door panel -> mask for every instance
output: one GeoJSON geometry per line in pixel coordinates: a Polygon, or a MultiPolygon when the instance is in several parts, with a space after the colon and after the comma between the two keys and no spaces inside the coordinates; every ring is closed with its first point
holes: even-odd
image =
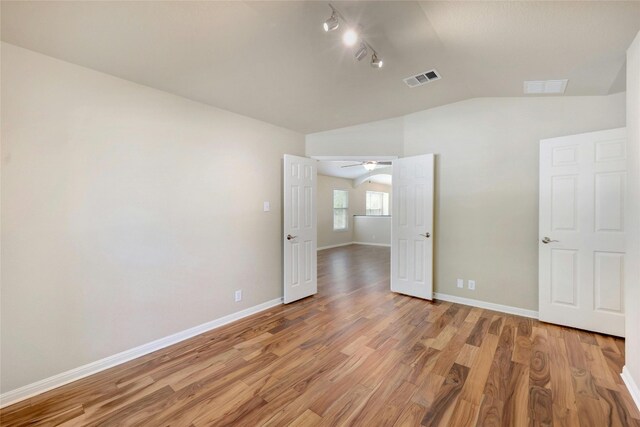
{"type": "Polygon", "coordinates": [[[626,129],[616,129],[542,140],[540,148],[540,189],[539,294],[540,320],[620,336],[624,335],[623,293],[625,188],[626,172],[626,129]],[[542,242],[546,236],[550,241],[542,242]]]}
{"type": "Polygon", "coordinates": [[[576,305],[577,285],[577,259],[578,251],[574,250],[555,249],[551,249],[551,268],[552,274],[551,278],[552,294],[552,301],[557,304],[564,304],[574,306],[576,305]]]}
{"type": "Polygon", "coordinates": [[[391,275],[391,287],[392,291],[427,299],[432,299],[433,239],[434,155],[427,155],[398,159],[393,161],[393,178],[392,241],[391,254],[392,258],[391,275]]]}
{"type": "Polygon", "coordinates": [[[626,139],[622,138],[621,139],[617,139],[605,141],[600,141],[596,142],[596,146],[595,157],[596,162],[605,162],[615,160],[626,160],[626,139]]]}
{"type": "Polygon", "coordinates": [[[596,232],[623,232],[624,198],[624,190],[625,172],[613,172],[611,173],[598,173],[595,177],[595,216],[596,232]]]}
{"type": "Polygon", "coordinates": [[[317,237],[316,214],[317,172],[316,160],[289,155],[284,155],[284,221],[284,231],[283,235],[284,259],[283,273],[284,281],[284,302],[289,303],[317,293],[317,237]]]}
{"type": "Polygon", "coordinates": [[[577,193],[577,176],[558,176],[552,178],[551,192],[552,198],[551,211],[552,226],[553,230],[566,230],[577,231],[577,226],[578,209],[577,202],[578,198],[577,193]]]}
{"type": "Polygon", "coordinates": [[[602,252],[597,251],[595,255],[595,309],[618,313],[622,313],[623,301],[623,290],[624,284],[623,280],[624,274],[624,253],[602,252]]]}

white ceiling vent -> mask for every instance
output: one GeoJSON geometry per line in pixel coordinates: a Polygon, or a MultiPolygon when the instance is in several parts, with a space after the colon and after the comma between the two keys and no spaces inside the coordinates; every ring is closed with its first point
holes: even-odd
{"type": "Polygon", "coordinates": [[[434,69],[427,71],[414,76],[409,77],[404,79],[404,82],[410,87],[417,87],[436,80],[439,80],[441,77],[438,72],[434,69]]]}
{"type": "Polygon", "coordinates": [[[563,94],[565,91],[568,82],[567,78],[562,80],[553,80],[531,81],[524,81],[524,94],[563,94]]]}

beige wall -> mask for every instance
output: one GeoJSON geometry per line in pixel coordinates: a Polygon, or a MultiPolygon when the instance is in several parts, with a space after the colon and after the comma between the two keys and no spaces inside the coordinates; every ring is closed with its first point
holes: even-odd
{"type": "MultiPolygon", "coordinates": [[[[538,309],[538,153],[539,139],[625,126],[625,93],[599,97],[567,97],[487,98],[473,99],[404,116],[404,156],[436,153],[436,193],[434,283],[437,292],[533,310],[538,309]],[[476,290],[458,289],[456,285],[456,278],[476,279],[476,290]]],[[[338,136],[340,129],[324,135],[314,134],[312,141],[307,136],[307,150],[313,150],[314,155],[331,155],[332,141],[341,141],[344,155],[367,155],[357,143],[349,154],[348,143],[338,136]]],[[[389,141],[388,153],[397,149],[397,141],[389,141]]],[[[384,127],[380,122],[374,122],[373,129],[384,127]]],[[[353,128],[346,128],[347,134],[353,136],[353,128]]],[[[366,129],[366,123],[358,128],[366,129]]]]}
{"type": "Polygon", "coordinates": [[[303,135],[51,58],[7,44],[2,44],[2,225],[1,388],[4,392],[281,296],[281,160],[283,153],[304,155],[303,135]],[[234,289],[243,288],[243,302],[234,303],[234,289]],[[263,201],[271,201],[271,212],[262,212],[263,201]]]}
{"type": "MultiPolygon", "coordinates": [[[[629,155],[629,184],[628,188],[627,237],[626,287],[625,291],[626,303],[626,368],[635,383],[636,387],[640,388],[640,309],[639,305],[640,299],[640,32],[630,47],[627,54],[627,124],[629,155]]],[[[640,407],[640,395],[637,395],[637,402],[640,407]]]]}
{"type": "Polygon", "coordinates": [[[625,126],[625,98],[623,93],[606,97],[494,98],[474,99],[410,115],[405,118],[405,152],[407,156],[428,153],[436,153],[435,284],[438,292],[533,310],[538,310],[538,219],[539,139],[625,126]],[[476,291],[456,287],[456,278],[475,279],[476,291]]]}
{"type": "Polygon", "coordinates": [[[402,117],[378,121],[333,130],[306,135],[306,156],[372,156],[402,156],[403,152],[404,130],[404,123],[402,117]]]}
{"type": "Polygon", "coordinates": [[[318,247],[320,248],[354,242],[353,228],[354,229],[353,215],[364,215],[366,212],[366,191],[379,191],[391,193],[391,187],[386,185],[374,183],[365,183],[355,188],[353,186],[353,181],[349,179],[318,175],[318,211],[317,215],[318,229],[318,247]],[[349,190],[349,228],[345,231],[333,231],[333,189],[349,190]]]}

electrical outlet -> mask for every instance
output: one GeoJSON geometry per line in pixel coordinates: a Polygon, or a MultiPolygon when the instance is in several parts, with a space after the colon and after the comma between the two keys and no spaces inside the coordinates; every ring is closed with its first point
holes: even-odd
{"type": "Polygon", "coordinates": [[[242,300],[242,290],[236,290],[235,293],[235,302],[238,302],[242,300]]]}
{"type": "Polygon", "coordinates": [[[475,280],[468,280],[468,289],[471,290],[475,290],[476,284],[475,280]]]}
{"type": "Polygon", "coordinates": [[[460,288],[464,288],[464,279],[457,279],[457,287],[460,288]]]}
{"type": "Polygon", "coordinates": [[[270,202],[268,201],[264,201],[263,204],[263,211],[265,212],[269,212],[270,210],[270,202]]]}

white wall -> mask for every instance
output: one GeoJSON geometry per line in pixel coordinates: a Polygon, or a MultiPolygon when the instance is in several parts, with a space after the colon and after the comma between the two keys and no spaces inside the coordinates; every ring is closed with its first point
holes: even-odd
{"type": "Polygon", "coordinates": [[[317,214],[318,236],[318,247],[320,248],[350,243],[354,241],[354,215],[364,215],[366,212],[366,191],[379,191],[391,193],[391,186],[374,183],[364,183],[357,187],[353,188],[353,180],[322,175],[318,175],[318,210],[317,214]],[[342,190],[347,190],[349,193],[349,205],[348,214],[349,222],[348,229],[343,231],[337,231],[333,230],[333,189],[342,190]]]}
{"type": "Polygon", "coordinates": [[[627,226],[627,241],[626,285],[625,294],[627,315],[625,319],[626,333],[625,349],[626,357],[626,369],[637,387],[636,392],[636,402],[640,408],[640,252],[640,32],[627,52],[627,119],[629,171],[627,226]]]}
{"type": "MultiPolygon", "coordinates": [[[[599,97],[566,97],[488,98],[474,99],[427,110],[403,117],[403,151],[405,156],[436,153],[436,209],[434,238],[435,250],[435,291],[532,310],[538,307],[538,148],[540,139],[544,138],[625,126],[625,94],[599,97]],[[476,291],[456,288],[456,278],[476,279],[476,291]]],[[[349,142],[336,135],[338,129],[326,135],[330,141],[341,140],[342,155],[366,155],[361,144],[353,144],[349,153],[349,142]]],[[[317,134],[307,140],[307,152],[317,153],[322,135],[317,134]]],[[[378,121],[369,129],[361,124],[363,138],[382,126],[378,121]]],[[[397,146],[395,142],[389,144],[389,151],[397,146]]],[[[355,139],[352,128],[347,135],[355,139]]],[[[331,155],[327,150],[322,155],[331,155]]]]}
{"type": "Polygon", "coordinates": [[[402,156],[404,136],[403,117],[379,121],[312,134],[306,135],[306,156],[358,156],[362,155],[369,156],[402,156]]]}
{"type": "Polygon", "coordinates": [[[391,216],[354,216],[354,234],[353,238],[354,242],[361,243],[390,246],[391,242],[391,216]]]}
{"type": "Polygon", "coordinates": [[[5,392],[70,369],[281,296],[281,160],[283,153],[304,155],[303,135],[2,43],[2,222],[1,391],[5,392]],[[233,303],[233,291],[243,287],[243,302],[233,303]],[[264,200],[271,201],[272,212],[261,212],[264,200]]]}

